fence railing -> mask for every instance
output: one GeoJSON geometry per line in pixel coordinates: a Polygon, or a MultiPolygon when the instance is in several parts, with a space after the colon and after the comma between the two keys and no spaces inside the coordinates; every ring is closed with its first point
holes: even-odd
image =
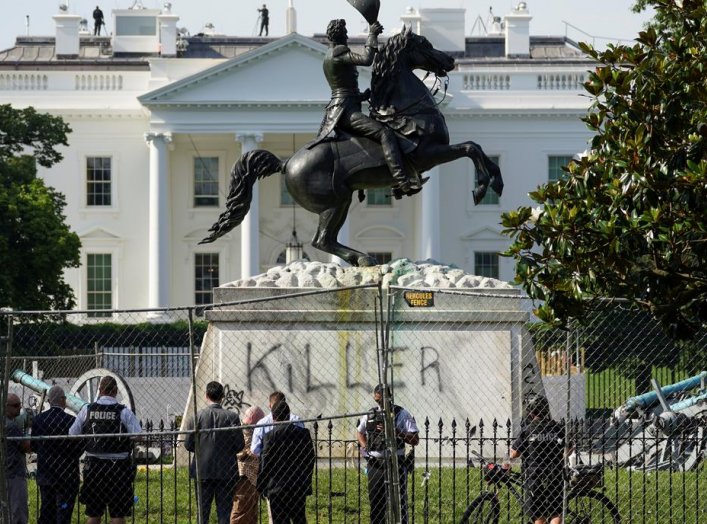
{"type": "MultiPolygon", "coordinates": [[[[406,476],[411,522],[458,522],[469,504],[492,487],[501,522],[520,522],[525,490],[489,484],[475,453],[492,462],[503,462],[519,434],[527,398],[544,393],[554,418],[573,421],[565,425],[566,437],[587,464],[600,465],[604,481],[591,490],[610,502],[627,522],[701,521],[705,512],[705,442],[704,403],[680,404],[704,396],[704,384],[669,395],[668,404],[682,406],[673,419],[660,419],[662,408],[656,400],[617,419],[616,412],[630,398],[652,389],[651,378],[664,386],[707,370],[707,335],[686,343],[670,341],[649,317],[620,303],[597,309],[584,323],[562,331],[535,330],[525,299],[515,290],[491,290],[466,293],[450,289],[425,292],[425,309],[406,303],[405,289],[393,289],[386,295],[375,285],[268,297],[258,288],[241,302],[158,311],[115,311],[108,321],[86,318],[86,312],[0,313],[6,351],[3,359],[1,416],[6,415],[6,393],[16,394],[28,413],[47,409],[47,388],[54,383],[89,403],[96,398],[98,380],[108,372],[119,378],[118,398],[136,412],[146,436],[137,455],[134,522],[196,521],[196,490],[187,470],[190,456],[180,444],[186,421],[207,405],[203,397],[211,380],[223,384],[223,408],[241,416],[258,404],[266,410],[270,392],[285,392],[293,412],[318,421],[305,424],[316,445],[316,465],[307,510],[313,522],[364,522],[369,514],[367,486],[372,471],[360,452],[356,420],[341,421],[338,417],[372,408],[372,387],[380,381],[390,384],[395,400],[417,418],[420,441],[415,448],[415,465],[406,476]],[[35,389],[11,379],[19,369],[35,389]],[[667,433],[660,422],[678,424],[667,433]]],[[[35,480],[30,478],[30,510],[36,513],[39,496],[35,480]]],[[[395,434],[386,435],[386,445],[394,445],[395,434]]],[[[572,492],[564,490],[566,503],[572,492]]]]}
{"type": "MultiPolygon", "coordinates": [[[[598,467],[601,478],[588,491],[602,495],[620,514],[621,522],[644,523],[673,522],[700,523],[707,512],[707,500],[703,495],[707,480],[707,469],[704,464],[707,441],[707,417],[703,417],[677,439],[659,434],[647,420],[638,420],[622,428],[585,420],[575,420],[567,424],[569,441],[585,465],[598,467]]],[[[466,510],[481,494],[495,487],[499,493],[499,522],[522,522],[524,493],[521,487],[518,500],[501,484],[491,484],[481,465],[485,461],[498,464],[507,463],[509,452],[519,431],[508,421],[450,421],[425,419],[420,425],[420,443],[415,447],[414,462],[407,472],[410,522],[433,522],[458,523],[466,510]]],[[[174,421],[144,421],[144,434],[135,454],[137,469],[134,487],[132,522],[196,522],[196,489],[187,469],[193,455],[183,451],[184,431],[180,431],[174,421]]],[[[367,522],[370,507],[366,489],[368,465],[355,438],[337,440],[337,424],[352,426],[351,419],[323,419],[305,424],[314,442],[316,461],[312,483],[313,491],[307,502],[307,513],[311,522],[367,522]]],[[[40,504],[39,492],[34,476],[34,463],[30,461],[30,522],[36,522],[40,504]]],[[[261,522],[267,522],[267,507],[261,498],[259,513],[261,522]]],[[[79,521],[84,508],[77,503],[72,521],[79,521]]],[[[513,460],[510,471],[523,472],[520,464],[513,460]]],[[[600,510],[595,509],[589,522],[595,522],[600,510]]]]}

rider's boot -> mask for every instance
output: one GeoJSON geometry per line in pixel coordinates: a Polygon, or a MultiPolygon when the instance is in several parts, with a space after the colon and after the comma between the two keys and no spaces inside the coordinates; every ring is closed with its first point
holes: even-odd
{"type": "Polygon", "coordinates": [[[402,155],[396,137],[391,133],[392,136],[384,136],[381,142],[385,160],[396,183],[394,187],[400,190],[403,194],[407,194],[413,191],[417,192],[422,186],[422,181],[417,173],[408,176],[405,172],[402,155]]]}

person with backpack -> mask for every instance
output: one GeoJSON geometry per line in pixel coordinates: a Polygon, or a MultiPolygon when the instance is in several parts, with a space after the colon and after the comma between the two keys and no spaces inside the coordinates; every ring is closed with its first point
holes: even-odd
{"type": "MultiPolygon", "coordinates": [[[[387,498],[386,477],[387,465],[384,426],[384,391],[388,399],[392,398],[390,388],[379,383],[374,389],[373,397],[377,405],[371,413],[364,416],[359,421],[357,438],[363,454],[367,458],[368,488],[370,507],[370,524],[386,524],[386,504],[387,498]]],[[[407,475],[409,467],[405,455],[405,445],[416,446],[419,442],[419,431],[414,418],[410,412],[398,405],[393,405],[395,428],[395,443],[397,456],[401,506],[401,524],[407,524],[408,520],[407,485],[407,475]]]]}
{"type": "Polygon", "coordinates": [[[565,427],[552,419],[547,398],[541,395],[531,395],[525,403],[526,420],[522,425],[520,433],[513,442],[510,451],[510,459],[522,457],[523,486],[524,494],[524,512],[537,524],[561,524],[563,508],[563,475],[565,460],[565,427]]]}

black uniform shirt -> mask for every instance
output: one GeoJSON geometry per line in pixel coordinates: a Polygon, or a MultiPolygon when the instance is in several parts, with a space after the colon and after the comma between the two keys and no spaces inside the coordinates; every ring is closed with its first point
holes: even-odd
{"type": "Polygon", "coordinates": [[[523,472],[526,483],[542,482],[543,484],[561,482],[564,463],[565,433],[564,428],[561,424],[552,420],[534,420],[523,424],[519,435],[512,444],[512,448],[520,453],[523,460],[523,472]]]}

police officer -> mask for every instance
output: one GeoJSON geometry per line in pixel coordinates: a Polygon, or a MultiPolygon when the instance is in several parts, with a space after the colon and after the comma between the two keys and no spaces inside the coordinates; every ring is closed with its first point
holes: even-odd
{"type": "Polygon", "coordinates": [[[83,484],[78,498],[85,506],[85,512],[88,517],[87,524],[99,524],[107,506],[112,524],[122,524],[131,512],[133,504],[133,485],[135,470],[132,460],[133,438],[118,436],[122,433],[141,433],[141,427],[139,422],[131,410],[116,400],[118,388],[115,378],[111,376],[103,376],[99,384],[99,398],[94,402],[82,408],[69,431],[69,435],[92,435],[111,434],[115,436],[98,438],[89,438],[85,440],[86,453],[83,471],[83,484]]]}
{"type": "MultiPolygon", "coordinates": [[[[358,441],[363,453],[368,459],[368,488],[370,507],[370,524],[385,524],[387,492],[386,485],[385,437],[383,423],[383,400],[384,387],[381,383],[374,388],[373,397],[377,404],[372,413],[364,416],[360,419],[358,427],[358,441]]],[[[410,412],[400,406],[393,405],[394,414],[401,506],[401,524],[407,524],[408,520],[407,487],[407,474],[408,470],[405,458],[405,444],[416,446],[419,442],[419,431],[414,418],[410,412]]],[[[386,387],[386,395],[391,398],[390,389],[386,387]]]]}
{"type": "Polygon", "coordinates": [[[104,19],[104,15],[102,11],[98,5],[93,11],[94,27],[94,36],[100,35],[101,27],[105,25],[104,19]]]}
{"type": "Polygon", "coordinates": [[[537,524],[561,524],[563,504],[563,476],[565,445],[565,433],[562,425],[552,420],[547,398],[541,395],[533,395],[526,401],[525,408],[528,420],[522,425],[520,433],[513,443],[510,452],[510,458],[523,457],[524,501],[524,511],[537,524]]]}

